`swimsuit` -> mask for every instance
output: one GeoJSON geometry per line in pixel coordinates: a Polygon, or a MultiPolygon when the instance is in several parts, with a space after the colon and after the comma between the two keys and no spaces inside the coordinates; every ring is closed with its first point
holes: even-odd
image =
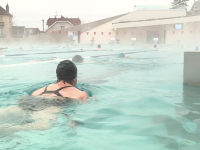
{"type": "Polygon", "coordinates": [[[64,97],[58,92],[65,88],[71,87],[73,86],[68,86],[62,87],[54,91],[47,91],[47,87],[49,86],[46,86],[44,92],[43,92],[39,95],[48,94],[56,94],[54,95],[64,97]]]}

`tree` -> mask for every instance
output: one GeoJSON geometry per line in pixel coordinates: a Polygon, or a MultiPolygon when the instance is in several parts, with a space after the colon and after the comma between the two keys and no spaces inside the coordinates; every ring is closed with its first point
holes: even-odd
{"type": "Polygon", "coordinates": [[[172,9],[180,8],[185,7],[189,6],[188,5],[187,2],[190,0],[173,0],[175,1],[171,3],[172,9]]]}

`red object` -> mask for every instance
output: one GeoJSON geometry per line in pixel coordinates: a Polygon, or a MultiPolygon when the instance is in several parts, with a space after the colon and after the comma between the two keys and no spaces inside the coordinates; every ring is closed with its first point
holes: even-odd
{"type": "Polygon", "coordinates": [[[101,32],[102,36],[104,32],[101,32]]]}
{"type": "Polygon", "coordinates": [[[75,34],[75,32],[72,33],[75,34]]]}
{"type": "Polygon", "coordinates": [[[156,35],[158,35],[158,32],[156,32],[156,35]]]}
{"type": "Polygon", "coordinates": [[[81,36],[82,32],[80,32],[80,34],[81,36]]]}
{"type": "Polygon", "coordinates": [[[119,32],[117,32],[117,34],[118,36],[119,32]]]}
{"type": "Polygon", "coordinates": [[[191,35],[193,32],[194,31],[190,31],[191,35]]]}
{"type": "Polygon", "coordinates": [[[51,32],[54,34],[54,31],[51,32]]]}
{"type": "Polygon", "coordinates": [[[175,34],[175,31],[173,31],[173,34],[175,34]]]}
{"type": "Polygon", "coordinates": [[[184,32],[185,31],[181,31],[182,35],[184,32]]]}
{"type": "Polygon", "coordinates": [[[168,32],[164,31],[164,35],[165,34],[168,32]]]}
{"type": "Polygon", "coordinates": [[[87,32],[87,34],[88,36],[89,32],[87,32]]]}
{"type": "Polygon", "coordinates": [[[96,35],[96,32],[94,32],[94,35],[96,35]]]}
{"type": "Polygon", "coordinates": [[[124,35],[126,35],[126,32],[124,32],[124,35]]]}
{"type": "Polygon", "coordinates": [[[61,31],[59,31],[59,34],[61,34],[61,31]]]}
{"type": "Polygon", "coordinates": [[[148,34],[149,36],[150,32],[148,32],[148,34]]]}
{"type": "Polygon", "coordinates": [[[109,35],[111,35],[111,32],[109,32],[109,35]]]}
{"type": "Polygon", "coordinates": [[[45,32],[48,33],[48,31],[45,32]]]}
{"type": "Polygon", "coordinates": [[[68,34],[68,31],[66,31],[66,34],[68,34]]]}
{"type": "Polygon", "coordinates": [[[140,35],[142,35],[142,32],[140,32],[140,35]]]}
{"type": "Polygon", "coordinates": [[[132,32],[132,35],[134,35],[134,32],[132,32]]]}

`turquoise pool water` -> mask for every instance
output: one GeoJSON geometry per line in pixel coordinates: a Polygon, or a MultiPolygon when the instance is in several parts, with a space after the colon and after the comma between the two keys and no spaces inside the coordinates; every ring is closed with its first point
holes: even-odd
{"type": "MultiPolygon", "coordinates": [[[[0,149],[5,150],[13,149],[18,150],[28,149],[47,150],[61,149],[80,150],[122,150],[164,150],[169,149],[196,150],[200,145],[200,113],[199,96],[200,87],[187,86],[182,84],[183,72],[183,50],[176,48],[162,48],[158,51],[153,51],[147,48],[140,48],[106,49],[102,51],[95,51],[91,48],[83,48],[83,52],[75,52],[81,48],[70,49],[51,47],[43,47],[35,49],[11,49],[3,50],[5,57],[0,58],[0,114],[0,149]],[[62,112],[57,113],[56,121],[50,120],[51,124],[51,128],[34,130],[30,129],[13,129],[16,125],[23,126],[23,122],[28,122],[29,116],[25,114],[9,111],[1,111],[19,105],[18,101],[22,96],[30,94],[33,90],[55,81],[55,70],[59,60],[73,57],[76,53],[85,57],[86,64],[77,64],[78,70],[78,78],[79,82],[77,87],[87,91],[91,97],[91,101],[83,104],[73,103],[62,107],[62,112]],[[70,120],[61,113],[67,114],[77,121],[77,126],[72,128],[68,125],[70,120]],[[129,53],[130,58],[120,59],[116,57],[119,52],[129,53]],[[49,60],[54,56],[58,57],[58,60],[49,60]],[[100,56],[98,57],[88,57],[90,56],[100,56]]],[[[34,110],[32,113],[39,112],[34,110]]]]}

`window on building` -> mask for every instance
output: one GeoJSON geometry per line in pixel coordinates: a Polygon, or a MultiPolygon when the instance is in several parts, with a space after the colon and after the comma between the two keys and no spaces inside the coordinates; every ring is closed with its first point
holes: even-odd
{"type": "Polygon", "coordinates": [[[66,26],[61,26],[61,29],[64,29],[65,27],[66,26]]]}
{"type": "Polygon", "coordinates": [[[2,16],[0,16],[0,22],[2,22],[2,16]]]}
{"type": "Polygon", "coordinates": [[[18,36],[20,34],[20,30],[18,30],[17,32],[18,36]]]}
{"type": "Polygon", "coordinates": [[[2,34],[2,32],[3,32],[1,28],[0,29],[0,34],[2,34]]]}
{"type": "Polygon", "coordinates": [[[175,24],[174,27],[174,29],[179,30],[183,29],[183,24],[175,24]]]}
{"type": "Polygon", "coordinates": [[[31,28],[30,31],[31,35],[33,32],[31,28]]]}

